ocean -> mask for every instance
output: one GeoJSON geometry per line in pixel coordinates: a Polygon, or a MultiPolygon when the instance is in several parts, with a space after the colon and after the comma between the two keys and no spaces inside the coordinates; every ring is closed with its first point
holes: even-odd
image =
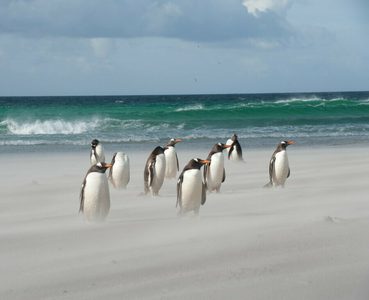
{"type": "Polygon", "coordinates": [[[362,144],[369,144],[369,92],[335,92],[333,93],[312,93],[240,94],[202,95],[131,96],[83,96],[49,97],[0,97],[0,146],[2,152],[64,151],[89,149],[91,140],[95,138],[101,140],[105,148],[121,151],[132,151],[138,148],[152,148],[157,145],[164,145],[173,136],[184,140],[180,147],[189,148],[196,147],[210,149],[215,142],[225,142],[233,133],[237,133],[242,146],[246,148],[274,147],[280,140],[293,139],[298,145],[311,147],[362,144]]]}

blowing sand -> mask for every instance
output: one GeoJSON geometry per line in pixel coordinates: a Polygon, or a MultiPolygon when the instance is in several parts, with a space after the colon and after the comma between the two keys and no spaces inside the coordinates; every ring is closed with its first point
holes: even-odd
{"type": "MultiPolygon", "coordinates": [[[[245,150],[246,164],[226,163],[227,177],[220,194],[209,194],[205,205],[201,207],[199,217],[177,218],[176,201],[176,180],[166,181],[158,197],[143,196],[143,169],[150,150],[129,154],[131,162],[131,181],[126,190],[111,190],[111,210],[105,224],[89,224],[78,214],[80,185],[89,166],[88,153],[1,154],[0,207],[0,260],[1,266],[0,299],[295,299],[369,299],[369,157],[367,148],[331,148],[309,149],[290,146],[288,150],[291,174],[284,189],[262,189],[268,179],[268,162],[273,150],[245,150]]],[[[206,158],[207,150],[203,154],[177,149],[181,168],[193,157],[206,158]]]]}

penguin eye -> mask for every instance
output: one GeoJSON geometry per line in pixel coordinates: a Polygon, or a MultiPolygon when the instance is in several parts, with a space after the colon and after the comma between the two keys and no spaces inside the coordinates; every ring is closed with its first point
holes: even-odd
{"type": "Polygon", "coordinates": [[[219,146],[222,146],[222,143],[218,143],[219,146]]]}
{"type": "Polygon", "coordinates": [[[101,161],[100,163],[99,161],[96,165],[99,167],[102,167],[101,161]]]}

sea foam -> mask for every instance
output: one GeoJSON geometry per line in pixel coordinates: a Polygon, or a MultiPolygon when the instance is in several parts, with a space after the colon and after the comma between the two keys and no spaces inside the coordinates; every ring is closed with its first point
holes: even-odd
{"type": "Polygon", "coordinates": [[[0,123],[0,125],[5,126],[10,134],[19,135],[44,135],[67,134],[79,134],[84,133],[97,127],[101,124],[101,120],[85,121],[67,121],[60,119],[52,120],[48,120],[22,121],[11,119],[6,119],[0,123]]]}
{"type": "Polygon", "coordinates": [[[176,112],[187,111],[192,111],[203,110],[204,108],[203,104],[193,104],[195,105],[190,105],[179,108],[175,110],[176,112]]]}

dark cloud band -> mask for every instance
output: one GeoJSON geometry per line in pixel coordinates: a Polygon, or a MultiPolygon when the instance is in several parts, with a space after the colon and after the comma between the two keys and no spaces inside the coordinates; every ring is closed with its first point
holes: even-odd
{"type": "Polygon", "coordinates": [[[156,1],[146,0],[72,0],[59,1],[53,0],[32,0],[26,1],[15,0],[0,2],[0,32],[30,36],[53,36],[76,37],[119,37],[123,38],[142,37],[165,37],[196,41],[222,41],[232,39],[236,39],[260,37],[282,37],[290,34],[289,25],[283,17],[270,11],[262,13],[257,17],[247,11],[241,0],[196,0],[176,1],[160,0],[156,1]]]}

